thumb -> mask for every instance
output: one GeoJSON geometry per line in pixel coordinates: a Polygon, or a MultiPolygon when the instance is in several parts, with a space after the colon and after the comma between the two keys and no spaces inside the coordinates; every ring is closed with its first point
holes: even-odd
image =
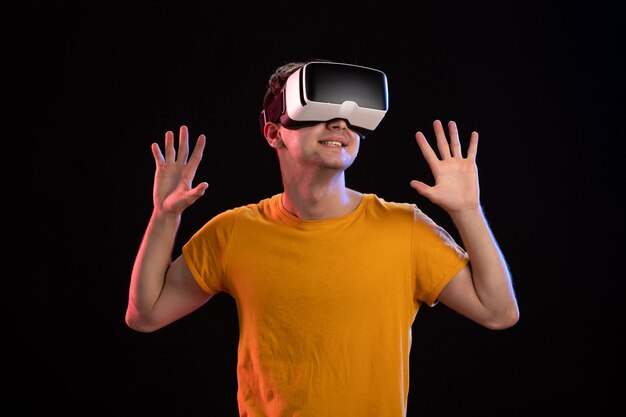
{"type": "Polygon", "coordinates": [[[205,191],[208,189],[209,185],[207,182],[201,182],[195,187],[191,190],[194,195],[198,198],[204,195],[205,191]]]}
{"type": "Polygon", "coordinates": [[[410,186],[415,189],[418,193],[426,197],[430,194],[430,189],[432,188],[423,182],[417,180],[413,180],[410,182],[410,186]]]}

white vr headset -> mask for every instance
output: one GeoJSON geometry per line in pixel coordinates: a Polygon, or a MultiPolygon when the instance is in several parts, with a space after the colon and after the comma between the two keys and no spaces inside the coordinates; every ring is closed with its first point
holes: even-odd
{"type": "Polygon", "coordinates": [[[260,125],[262,132],[267,122],[281,123],[286,128],[295,129],[339,118],[346,120],[350,128],[363,137],[375,129],[386,114],[388,107],[388,92],[386,75],[382,71],[357,65],[329,62],[309,62],[289,76],[281,92],[260,114],[260,125]]]}

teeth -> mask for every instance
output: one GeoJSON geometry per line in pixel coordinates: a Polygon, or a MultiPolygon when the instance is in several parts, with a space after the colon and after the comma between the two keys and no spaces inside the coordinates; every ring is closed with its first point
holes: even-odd
{"type": "Polygon", "coordinates": [[[335,141],[322,141],[321,143],[325,145],[333,146],[338,147],[339,147],[343,146],[341,142],[335,141]]]}

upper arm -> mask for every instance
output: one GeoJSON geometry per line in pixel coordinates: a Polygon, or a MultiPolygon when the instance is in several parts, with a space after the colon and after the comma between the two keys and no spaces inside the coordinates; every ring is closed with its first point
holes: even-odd
{"type": "Polygon", "coordinates": [[[438,298],[441,302],[457,312],[489,329],[497,330],[511,327],[519,320],[519,312],[515,296],[506,278],[492,278],[489,284],[483,276],[480,288],[476,282],[477,278],[469,263],[441,290],[438,298]]]}
{"type": "Polygon", "coordinates": [[[470,264],[467,264],[454,276],[442,290],[438,297],[439,301],[460,314],[480,324],[484,325],[488,322],[488,318],[486,310],[482,304],[474,286],[470,264]]]}
{"type": "Polygon", "coordinates": [[[197,282],[193,276],[182,255],[173,261],[167,271],[162,291],[153,309],[152,322],[153,331],[175,321],[189,314],[197,309],[209,300],[214,294],[207,293],[197,282]]]}

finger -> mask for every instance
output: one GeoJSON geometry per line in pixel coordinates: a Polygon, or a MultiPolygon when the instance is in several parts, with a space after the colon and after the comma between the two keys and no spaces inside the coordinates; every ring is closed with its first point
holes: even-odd
{"type": "Polygon", "coordinates": [[[450,147],[451,153],[453,157],[462,157],[460,141],[457,126],[454,121],[450,121],[448,124],[449,133],[450,137],[450,147]]]}
{"type": "Polygon", "coordinates": [[[179,130],[179,135],[178,158],[178,162],[186,165],[189,153],[188,129],[186,125],[182,125],[179,130]]]}
{"type": "Polygon", "coordinates": [[[201,134],[198,138],[196,144],[188,162],[189,167],[192,169],[194,175],[197,168],[202,158],[204,147],[205,149],[206,138],[204,134],[201,134]]]}
{"type": "Polygon", "coordinates": [[[439,120],[435,120],[433,124],[435,132],[437,145],[441,158],[444,159],[451,157],[450,148],[442,124],[439,120]]]}
{"type": "Polygon", "coordinates": [[[195,187],[191,190],[192,194],[194,195],[196,199],[204,195],[205,191],[208,189],[209,185],[207,182],[201,182],[195,187]]]}
{"type": "Polygon", "coordinates": [[[471,135],[469,144],[468,149],[468,156],[467,154],[468,159],[474,160],[476,159],[478,144],[478,140],[479,136],[477,132],[473,131],[471,135]]]}
{"type": "Polygon", "coordinates": [[[164,148],[165,154],[165,163],[171,162],[175,162],[176,154],[174,147],[174,135],[172,131],[167,131],[165,135],[165,144],[164,148]]]}
{"type": "Polygon", "coordinates": [[[152,143],[151,146],[152,153],[156,162],[157,166],[161,164],[165,163],[165,159],[162,153],[158,144],[156,143],[152,143]]]}
{"type": "Polygon", "coordinates": [[[430,145],[425,137],[422,132],[418,131],[415,136],[419,147],[423,155],[429,166],[433,166],[438,160],[438,158],[436,154],[430,145]]]}
{"type": "Polygon", "coordinates": [[[412,180],[411,182],[410,180],[410,186],[414,189],[421,195],[430,199],[430,192],[432,188],[432,187],[421,181],[416,180],[412,180]]]}

